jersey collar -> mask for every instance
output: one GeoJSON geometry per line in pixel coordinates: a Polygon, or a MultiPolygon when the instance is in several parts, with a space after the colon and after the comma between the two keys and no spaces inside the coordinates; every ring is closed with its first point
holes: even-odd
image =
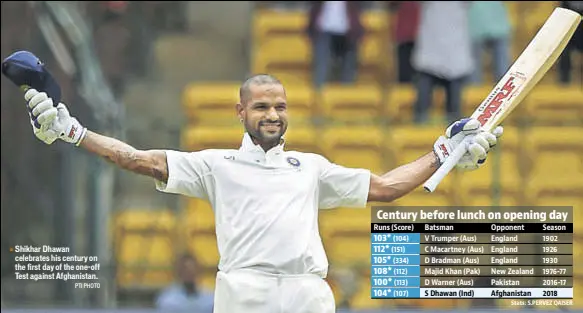
{"type": "MultiPolygon", "coordinates": [[[[266,154],[266,153],[260,145],[255,144],[252,140],[250,136],[247,132],[245,132],[243,138],[242,143],[239,151],[262,153],[262,154],[266,154]]],[[[267,154],[277,153],[278,154],[282,153],[285,143],[285,139],[282,137],[280,141],[280,144],[267,151],[267,154]]]]}

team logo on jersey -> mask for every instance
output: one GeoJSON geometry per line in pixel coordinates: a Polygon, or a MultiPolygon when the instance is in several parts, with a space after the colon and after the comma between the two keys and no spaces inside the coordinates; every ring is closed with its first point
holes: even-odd
{"type": "Polygon", "coordinates": [[[295,167],[299,167],[300,165],[300,161],[297,159],[292,157],[288,157],[287,160],[287,162],[291,165],[295,167]]]}

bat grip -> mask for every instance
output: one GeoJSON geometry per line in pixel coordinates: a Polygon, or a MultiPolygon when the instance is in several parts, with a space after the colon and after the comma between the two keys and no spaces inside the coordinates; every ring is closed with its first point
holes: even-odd
{"type": "Polygon", "coordinates": [[[466,152],[467,152],[467,148],[471,138],[465,137],[460,143],[453,151],[451,154],[439,168],[425,183],[423,187],[426,191],[431,192],[435,191],[435,190],[438,185],[447,175],[455,166],[466,152]]]}
{"type": "MultiPolygon", "coordinates": [[[[27,85],[22,85],[18,87],[24,92],[22,93],[26,93],[30,88],[31,90],[31,87],[27,85]]],[[[54,107],[57,107],[58,103],[54,103],[54,105],[53,103],[54,107]]]]}
{"type": "MultiPolygon", "coordinates": [[[[31,87],[27,85],[22,85],[18,87],[25,93],[30,89],[31,89],[31,87]]],[[[40,128],[41,126],[36,120],[32,120],[34,121],[34,125],[36,128],[40,128]]],[[[30,111],[31,117],[32,119],[32,114],[30,111]]],[[[56,104],[53,105],[56,107],[56,104]]]]}

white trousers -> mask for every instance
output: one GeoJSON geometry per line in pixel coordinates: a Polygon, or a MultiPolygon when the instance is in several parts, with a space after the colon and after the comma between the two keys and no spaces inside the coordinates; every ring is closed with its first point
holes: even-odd
{"type": "Polygon", "coordinates": [[[314,275],[278,275],[265,273],[252,270],[239,270],[227,273],[218,272],[216,280],[214,308],[214,313],[335,313],[335,303],[333,294],[327,282],[318,276],[314,275]]]}

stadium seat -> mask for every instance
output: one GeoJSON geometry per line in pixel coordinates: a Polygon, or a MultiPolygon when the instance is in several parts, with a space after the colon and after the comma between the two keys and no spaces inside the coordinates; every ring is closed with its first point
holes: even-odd
{"type": "MultiPolygon", "coordinates": [[[[234,83],[228,84],[192,84],[187,87],[184,96],[184,104],[186,112],[189,116],[189,120],[196,123],[196,125],[234,125],[239,122],[236,113],[236,105],[239,101],[239,85],[234,83]]],[[[293,123],[302,123],[313,116],[315,97],[313,89],[304,83],[301,84],[293,83],[285,85],[287,99],[288,103],[289,117],[293,123]]]]}
{"type": "MultiPolygon", "coordinates": [[[[508,207],[515,206],[519,206],[523,203],[521,201],[524,197],[522,188],[516,191],[504,189],[500,186],[498,190],[491,188],[487,190],[482,190],[478,193],[472,193],[465,189],[458,191],[460,199],[458,203],[465,206],[504,206],[508,207]]],[[[484,171],[491,171],[491,169],[484,169],[484,171]]]]}
{"type": "Polygon", "coordinates": [[[390,145],[387,145],[387,152],[391,152],[396,166],[400,166],[413,161],[432,151],[435,140],[445,132],[445,128],[440,126],[391,126],[390,129],[391,137],[391,141],[390,145]]]}
{"type": "Polygon", "coordinates": [[[471,85],[463,89],[462,94],[462,110],[464,116],[470,116],[477,107],[487,98],[489,94],[492,90],[492,85],[486,84],[477,86],[471,85]]]}
{"type": "Polygon", "coordinates": [[[521,9],[521,5],[519,1],[504,1],[508,12],[508,16],[510,24],[512,30],[511,33],[514,39],[510,43],[510,60],[516,60],[521,53],[525,46],[523,44],[524,36],[520,32],[521,29],[520,24],[522,20],[521,17],[523,10],[521,9]]]}
{"type": "Polygon", "coordinates": [[[322,210],[319,216],[320,232],[322,237],[329,238],[337,231],[340,230],[346,231],[350,233],[370,233],[371,211],[369,208],[364,209],[344,208],[340,208],[332,210],[322,210]]]}
{"type": "Polygon", "coordinates": [[[499,205],[506,205],[510,206],[519,204],[522,198],[522,172],[520,167],[522,158],[523,148],[520,144],[521,140],[519,129],[515,127],[507,126],[504,129],[504,133],[497,146],[489,154],[486,162],[479,170],[459,173],[458,177],[461,188],[457,189],[464,205],[471,206],[483,206],[494,205],[492,196],[495,189],[499,192],[500,200],[499,205]]]}
{"type": "Polygon", "coordinates": [[[535,87],[527,97],[523,106],[527,111],[526,113],[532,122],[538,125],[554,125],[556,126],[583,125],[583,88],[571,87],[549,86],[542,85],[535,87]]]}
{"type": "Polygon", "coordinates": [[[573,305],[571,308],[575,311],[580,311],[583,307],[583,276],[582,277],[581,274],[574,276],[573,285],[573,305]]]}
{"type": "Polygon", "coordinates": [[[238,122],[236,115],[236,104],[239,100],[239,90],[240,84],[234,82],[226,83],[192,83],[186,87],[183,96],[183,104],[185,112],[189,121],[199,124],[215,125],[218,123],[234,123],[238,122]]]}
{"type": "Polygon", "coordinates": [[[380,84],[388,74],[388,67],[390,64],[390,57],[385,46],[387,41],[386,37],[382,37],[378,35],[365,35],[361,43],[358,56],[359,60],[359,68],[357,80],[359,84],[380,84]]]}
{"type": "Polygon", "coordinates": [[[254,14],[253,23],[253,35],[254,45],[260,45],[264,42],[275,36],[286,35],[299,35],[305,33],[308,21],[307,13],[294,11],[286,12],[267,10],[259,10],[254,14]]]}
{"type": "Polygon", "coordinates": [[[389,16],[385,12],[381,11],[366,11],[361,14],[361,22],[367,34],[378,35],[384,35],[388,36],[390,20],[389,16]]]}
{"type": "MultiPolygon", "coordinates": [[[[414,107],[417,100],[417,92],[414,85],[410,84],[398,84],[388,88],[387,98],[384,104],[384,112],[390,121],[397,124],[408,123],[413,122],[413,117],[414,107]]],[[[444,119],[445,115],[444,106],[445,100],[444,93],[442,88],[437,87],[434,89],[432,106],[430,115],[432,119],[444,119]]]]}
{"type": "Polygon", "coordinates": [[[362,232],[353,231],[355,232],[336,230],[326,241],[326,247],[327,253],[330,263],[336,266],[355,266],[359,265],[365,267],[370,265],[370,256],[371,252],[370,237],[370,218],[367,224],[363,224],[366,226],[366,231],[362,232]]]}
{"type": "Polygon", "coordinates": [[[285,135],[284,134],[285,142],[285,147],[284,147],[286,151],[296,151],[308,153],[321,153],[319,143],[319,137],[315,128],[311,126],[297,126],[294,124],[289,125],[285,135]]]}
{"type": "Polygon", "coordinates": [[[175,246],[177,221],[173,213],[167,210],[134,210],[128,209],[117,214],[114,218],[114,247],[117,266],[117,279],[118,287],[123,289],[140,288],[157,288],[171,283],[174,278],[174,263],[176,252],[175,246]]]}
{"type": "Polygon", "coordinates": [[[506,7],[508,13],[508,17],[512,28],[515,29],[516,26],[518,22],[518,18],[520,10],[518,1],[505,1],[504,3],[506,7]]]}
{"type": "Polygon", "coordinates": [[[252,68],[255,73],[269,73],[275,76],[282,81],[285,85],[294,84],[306,84],[306,82],[311,82],[311,65],[312,55],[311,46],[308,38],[304,35],[281,35],[269,39],[261,43],[253,53],[253,64],[252,68]]]}
{"type": "Polygon", "coordinates": [[[194,198],[188,198],[187,200],[188,204],[186,210],[185,219],[186,217],[186,228],[191,230],[200,231],[210,231],[214,230],[215,226],[215,218],[214,213],[211,206],[209,202],[205,200],[194,198]]]}
{"type": "Polygon", "coordinates": [[[267,66],[265,70],[260,72],[266,72],[280,80],[284,85],[284,86],[289,87],[293,85],[303,85],[307,87],[311,87],[312,79],[310,65],[302,63],[297,65],[285,65],[275,63],[274,65],[267,66]]]}
{"type": "MultiPolygon", "coordinates": [[[[392,161],[395,167],[401,166],[414,161],[433,150],[433,145],[436,139],[446,131],[443,126],[428,126],[424,127],[408,126],[395,126],[391,128],[391,144],[387,146],[387,154],[391,154],[392,161]]],[[[410,194],[394,202],[394,205],[449,205],[454,199],[452,184],[457,173],[456,170],[445,177],[433,194],[428,194],[421,186],[410,194]]]]}
{"type": "Polygon", "coordinates": [[[390,70],[393,60],[393,54],[390,49],[390,36],[389,34],[390,16],[384,12],[380,11],[365,11],[361,16],[361,22],[365,30],[365,34],[362,39],[359,49],[359,64],[358,83],[364,83],[379,84],[384,83],[390,74],[390,70]]]}
{"type": "Polygon", "coordinates": [[[572,79],[570,83],[572,87],[579,88],[583,85],[583,52],[579,52],[581,53],[572,53],[571,79],[572,79]]]}
{"type": "Polygon", "coordinates": [[[355,310],[377,309],[384,308],[386,301],[375,299],[371,299],[371,283],[370,278],[366,277],[360,277],[357,292],[352,298],[350,302],[350,307],[355,310]]]}
{"type": "MultiPolygon", "coordinates": [[[[573,220],[574,254],[581,253],[583,242],[583,224],[579,223],[583,217],[583,144],[582,137],[583,131],[581,127],[537,127],[530,130],[527,138],[527,147],[532,158],[529,163],[532,168],[526,186],[526,197],[528,205],[559,207],[557,206],[573,206],[573,220]]],[[[577,264],[574,268],[577,274],[582,276],[583,272],[577,273],[577,264]]],[[[578,298],[576,285],[574,299],[578,298]]],[[[579,302],[579,307],[583,307],[583,302],[579,302]]]]}
{"type": "Polygon", "coordinates": [[[287,108],[290,127],[298,125],[309,125],[313,116],[316,113],[315,106],[316,97],[313,89],[310,85],[304,84],[295,84],[286,84],[285,86],[287,101],[287,108]]]}
{"type": "Polygon", "coordinates": [[[201,231],[189,230],[188,235],[188,250],[197,257],[198,261],[203,267],[208,269],[217,267],[219,262],[219,255],[218,251],[216,235],[214,231],[201,231]]]}
{"type": "Polygon", "coordinates": [[[346,167],[359,168],[365,168],[370,170],[374,173],[383,173],[386,169],[386,163],[384,159],[382,147],[384,143],[383,131],[380,127],[368,126],[349,127],[351,128],[331,126],[325,129],[322,136],[321,141],[323,153],[330,161],[346,167]]]}
{"type": "MultiPolygon", "coordinates": [[[[583,234],[580,232],[573,234],[573,269],[574,275],[577,275],[583,278],[583,234]]],[[[576,225],[580,223],[575,222],[576,225]]],[[[583,303],[580,305],[583,306],[583,303]]]]}
{"type": "Polygon", "coordinates": [[[322,88],[319,102],[323,116],[335,121],[352,122],[371,122],[377,119],[381,116],[381,112],[382,94],[381,89],[373,85],[346,85],[328,84],[322,88]]]}
{"type": "Polygon", "coordinates": [[[206,149],[238,149],[240,148],[244,132],[244,128],[241,124],[236,126],[224,127],[200,126],[192,126],[185,129],[182,134],[181,142],[181,147],[190,151],[198,151],[206,149]]]}
{"type": "Polygon", "coordinates": [[[526,196],[527,204],[535,206],[545,206],[550,207],[569,206],[573,207],[574,232],[574,236],[581,238],[583,241],[583,223],[579,222],[583,219],[583,185],[578,188],[558,190],[548,190],[548,191],[532,188],[527,190],[526,196]]]}
{"type": "MultiPolygon", "coordinates": [[[[581,241],[582,246],[583,244],[583,223],[579,222],[583,220],[583,188],[578,196],[570,200],[564,201],[565,205],[569,205],[573,206],[573,212],[574,228],[574,232],[581,241]]],[[[544,199],[539,200],[542,202],[544,199]]],[[[583,249],[583,245],[581,248],[583,249]]],[[[554,204],[557,205],[557,203],[554,204]]]]}
{"type": "MultiPolygon", "coordinates": [[[[350,168],[362,168],[367,169],[376,174],[384,174],[388,169],[388,164],[382,148],[385,140],[382,128],[373,126],[361,126],[348,128],[337,126],[332,126],[325,129],[321,138],[321,147],[323,154],[331,162],[350,168]]],[[[374,205],[380,205],[380,203],[373,202],[369,202],[366,209],[360,209],[336,210],[330,213],[332,220],[336,220],[343,215],[355,217],[359,216],[349,225],[368,225],[362,230],[368,230],[368,226],[370,222],[370,207],[374,205]],[[361,220],[364,224],[359,224],[361,220]]],[[[331,224],[326,224],[326,220],[328,216],[327,211],[323,217],[324,229],[331,224]]],[[[342,222],[346,222],[345,218],[342,222]]]]}
{"type": "Polygon", "coordinates": [[[528,188],[535,188],[539,190],[546,190],[567,189],[576,188],[583,185],[583,127],[533,127],[525,134],[526,144],[526,155],[530,158],[525,160],[528,164],[529,171],[528,180],[528,188]]]}
{"type": "MultiPolygon", "coordinates": [[[[182,147],[191,151],[198,151],[206,149],[239,149],[242,141],[245,130],[242,126],[226,127],[193,126],[183,130],[182,141],[182,147]]],[[[284,137],[286,140],[285,149],[313,153],[319,152],[319,146],[316,131],[312,126],[304,125],[299,125],[291,124],[288,128],[284,137]]]]}
{"type": "Polygon", "coordinates": [[[439,185],[437,190],[433,193],[429,193],[422,189],[423,188],[418,188],[413,191],[405,196],[394,201],[389,205],[394,206],[422,206],[427,207],[434,206],[434,207],[441,206],[451,206],[456,205],[455,198],[454,198],[446,193],[439,190],[443,186],[439,185]]]}

